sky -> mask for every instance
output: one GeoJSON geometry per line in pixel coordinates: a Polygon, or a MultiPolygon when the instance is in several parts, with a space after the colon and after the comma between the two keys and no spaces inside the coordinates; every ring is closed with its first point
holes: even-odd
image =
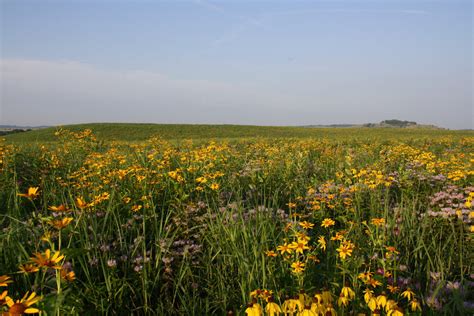
{"type": "Polygon", "coordinates": [[[474,128],[473,105],[473,2],[469,0],[454,0],[290,1],[223,1],[69,0],[55,1],[0,0],[1,71],[0,76],[0,124],[39,126],[94,122],[126,122],[273,125],[300,125],[378,122],[387,119],[402,119],[454,129],[474,128]]]}

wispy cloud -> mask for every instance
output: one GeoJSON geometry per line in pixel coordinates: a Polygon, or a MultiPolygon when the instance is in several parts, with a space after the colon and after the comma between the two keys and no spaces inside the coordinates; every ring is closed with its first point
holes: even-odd
{"type": "Polygon", "coordinates": [[[224,7],[216,6],[207,2],[197,0],[199,4],[212,9],[240,19],[241,21],[234,25],[221,36],[211,43],[211,47],[215,47],[238,40],[244,34],[259,28],[267,29],[271,25],[277,23],[276,19],[287,16],[310,15],[333,14],[338,14],[342,13],[349,14],[359,14],[366,13],[381,14],[414,15],[429,15],[430,11],[421,10],[399,9],[388,10],[376,9],[309,9],[291,10],[269,11],[257,14],[253,16],[234,15],[232,11],[224,9],[224,7]]]}

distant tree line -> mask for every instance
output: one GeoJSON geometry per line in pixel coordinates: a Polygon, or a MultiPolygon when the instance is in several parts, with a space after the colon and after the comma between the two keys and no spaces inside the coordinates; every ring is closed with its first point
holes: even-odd
{"type": "Polygon", "coordinates": [[[384,126],[397,127],[406,127],[410,126],[417,125],[417,123],[413,121],[400,120],[394,119],[390,119],[392,120],[386,120],[382,121],[379,123],[369,123],[362,125],[365,127],[380,127],[384,126]]]}
{"type": "Polygon", "coordinates": [[[30,131],[33,129],[14,129],[10,130],[6,130],[0,131],[0,136],[3,136],[11,134],[21,133],[23,132],[30,131]]]}

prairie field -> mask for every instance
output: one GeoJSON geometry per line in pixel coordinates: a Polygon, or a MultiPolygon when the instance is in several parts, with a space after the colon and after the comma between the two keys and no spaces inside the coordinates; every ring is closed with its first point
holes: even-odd
{"type": "Polygon", "coordinates": [[[277,315],[472,315],[474,311],[474,278],[473,263],[474,133],[470,131],[376,128],[316,128],[198,125],[90,124],[38,130],[7,136],[0,144],[0,313],[55,315],[277,315]]]}

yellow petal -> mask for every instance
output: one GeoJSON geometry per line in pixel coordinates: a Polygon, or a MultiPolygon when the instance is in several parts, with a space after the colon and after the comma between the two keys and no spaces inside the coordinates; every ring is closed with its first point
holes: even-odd
{"type": "Polygon", "coordinates": [[[28,308],[23,312],[27,314],[32,314],[39,313],[40,311],[39,309],[35,308],[28,308]]]}
{"type": "Polygon", "coordinates": [[[5,300],[8,307],[10,307],[14,305],[14,303],[13,299],[10,298],[12,297],[7,296],[5,300]]]}

